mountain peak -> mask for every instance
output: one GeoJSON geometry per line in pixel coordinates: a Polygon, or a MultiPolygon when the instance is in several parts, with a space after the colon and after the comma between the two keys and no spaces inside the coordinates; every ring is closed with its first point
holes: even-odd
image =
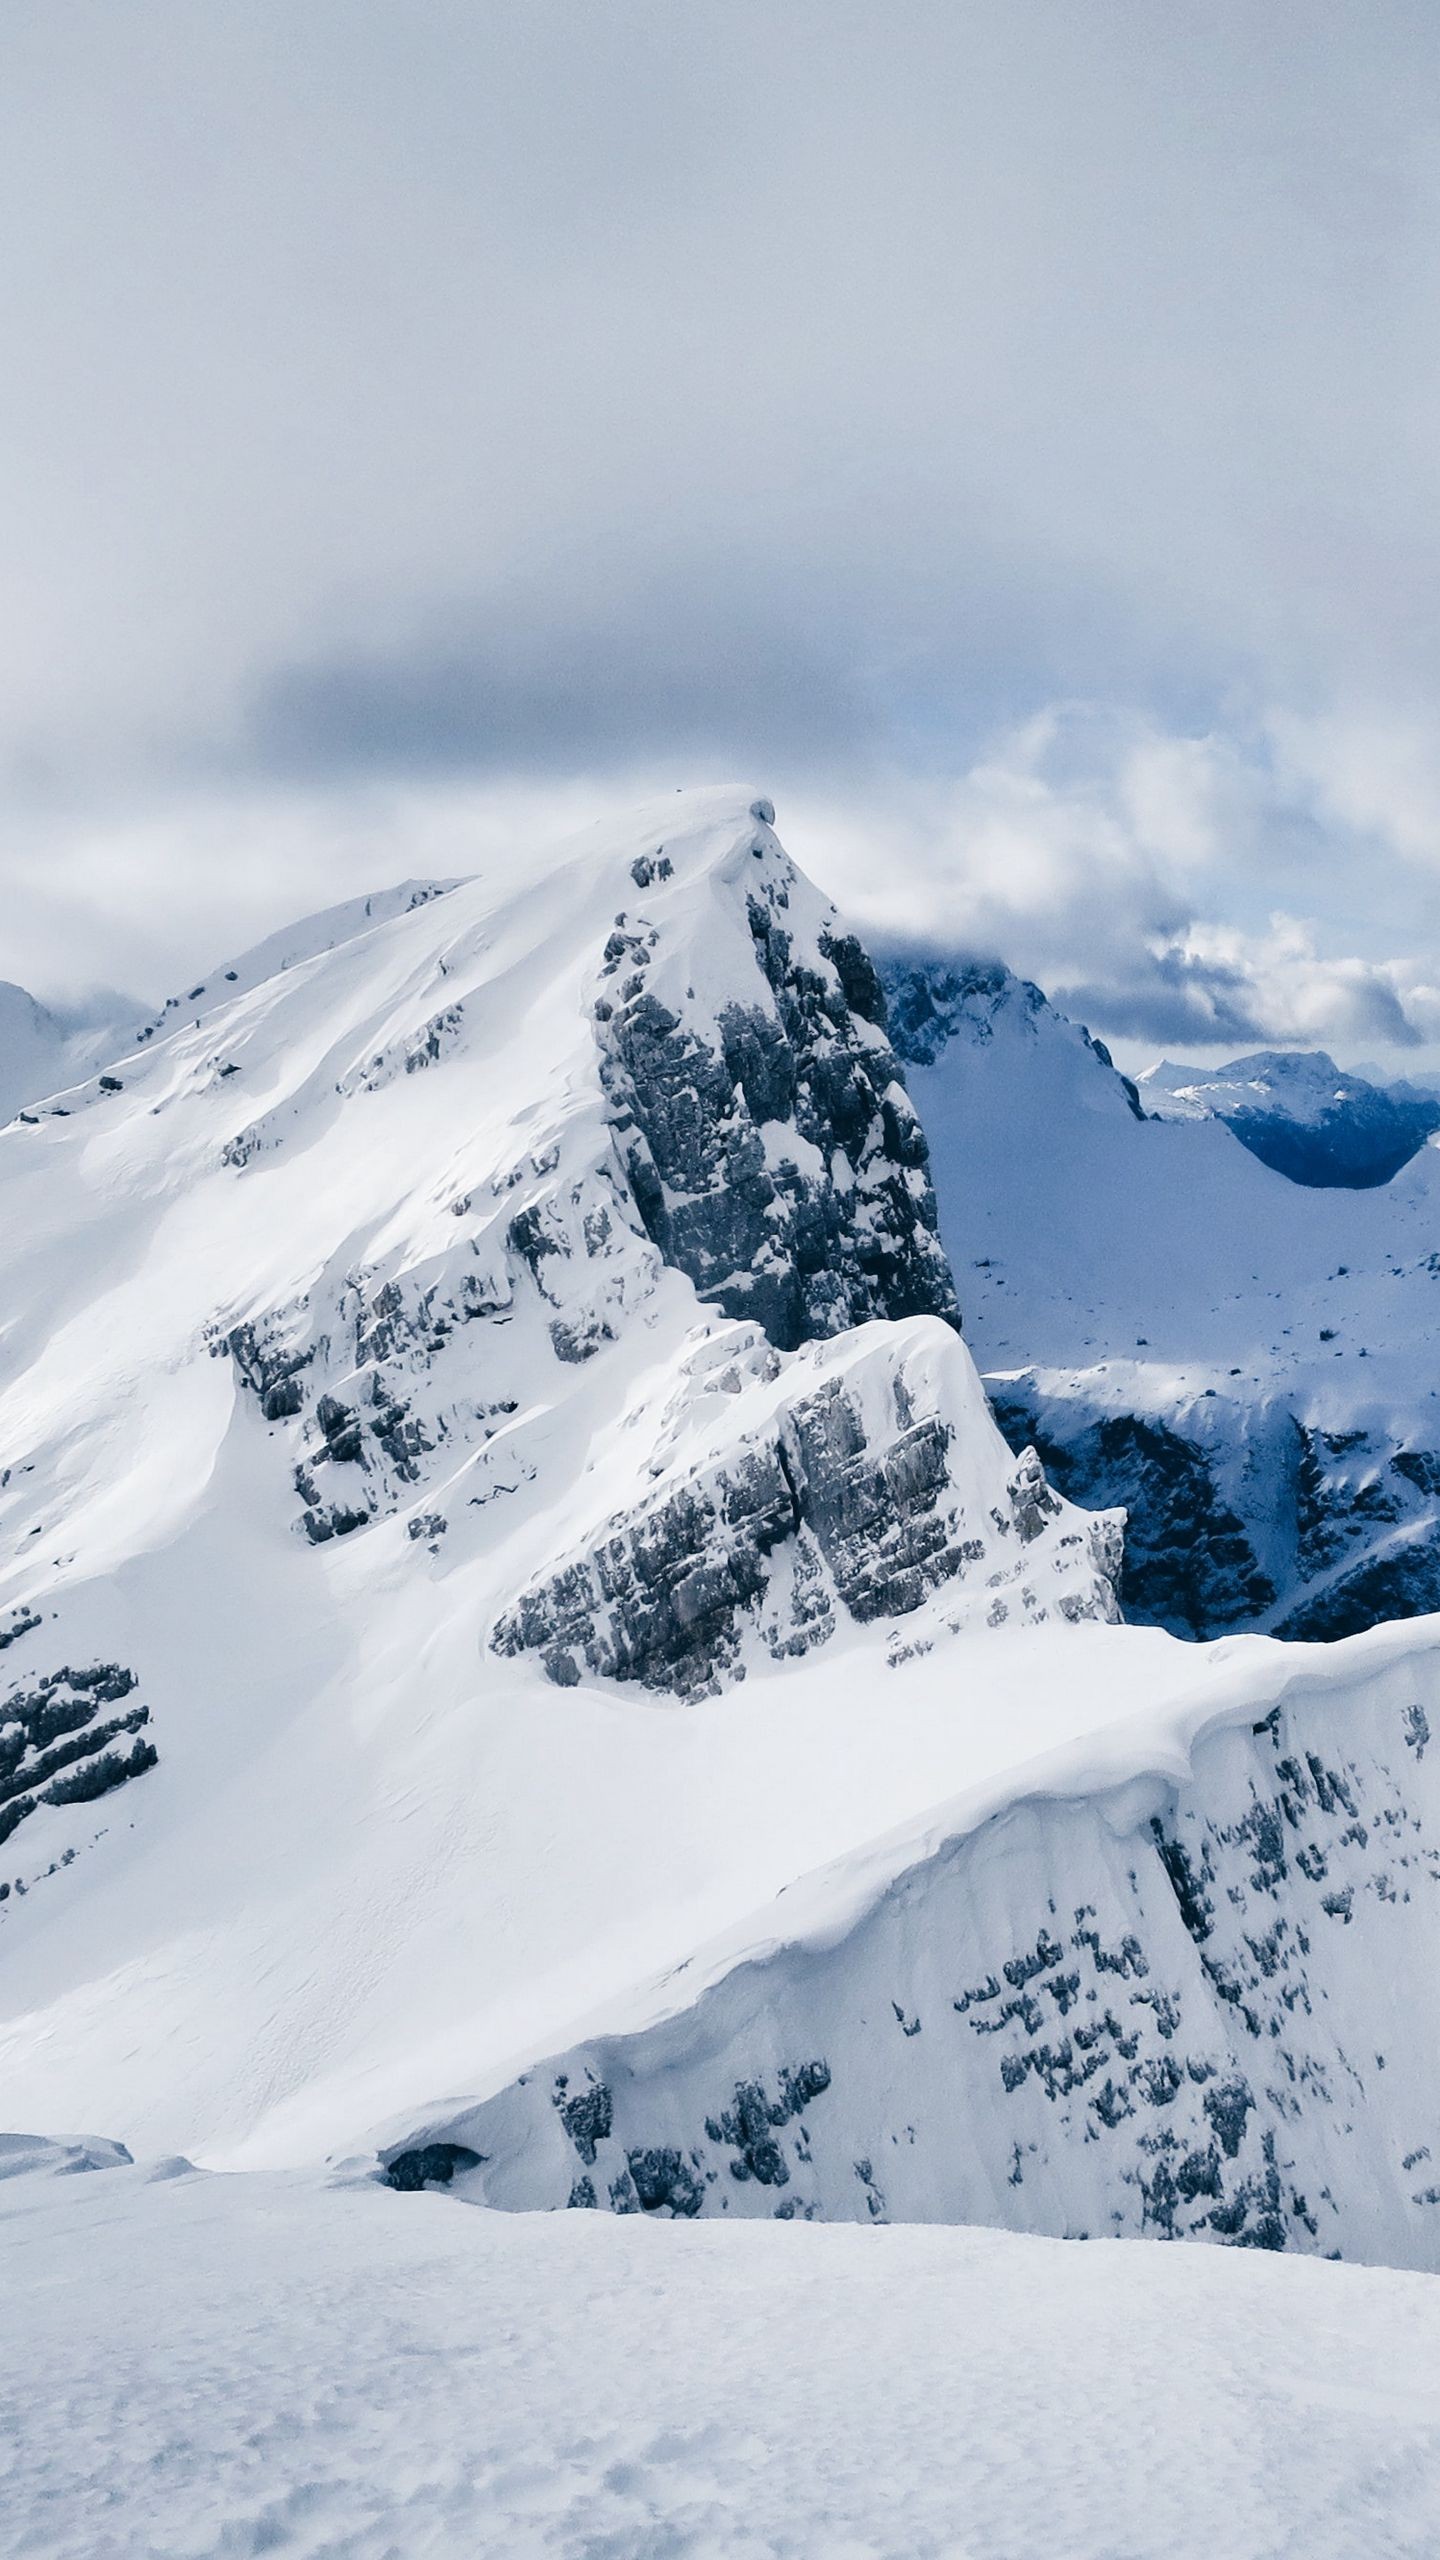
{"type": "Polygon", "coordinates": [[[984,1647],[1009,1630],[1110,1619],[1120,1524],[1067,1507],[997,1432],[963,1340],[922,1138],[865,950],[785,854],[757,792],[681,796],[479,876],[351,902],[195,982],[124,1056],[0,1134],[0,1417],[10,1470],[0,1485],[0,1632],[9,1776],[0,1775],[0,1925],[18,2008],[4,2044],[6,2081],[37,2122],[78,2113],[81,2077],[107,2119],[184,2145],[355,2139],[380,2110],[433,2092],[428,2041],[472,2021],[437,2082],[496,2063],[652,1957],[684,1957],[697,1894],[714,1922],[783,1882],[815,1768],[796,1765],[772,1816],[698,1831],[724,1741],[708,1723],[689,1744],[659,1731],[865,1656],[863,1691],[835,1780],[862,1826],[873,1817],[859,1726],[885,1747],[875,1691],[968,1625],[984,1647]],[[54,1955],[79,1899],[112,1995],[54,1955]],[[555,1941],[542,1914],[551,1890],[581,1893],[588,1924],[555,1941]],[[149,2034],[162,2016],[185,2067],[157,2094],[149,2034]],[[56,2032],[56,1997],[86,2012],[84,2034],[56,2032]],[[157,1952],[152,1878],[164,1878],[165,1923],[157,1952]]]}
{"type": "Polygon", "coordinates": [[[1252,1153],[1291,1180],[1313,1187],[1371,1188],[1389,1181],[1440,1126],[1440,1099],[1414,1090],[1376,1086],[1359,1074],[1340,1069],[1326,1052],[1263,1050],[1208,1069],[1161,1060],[1136,1080],[1146,1109],[1159,1119],[1221,1120],[1252,1153]]]}

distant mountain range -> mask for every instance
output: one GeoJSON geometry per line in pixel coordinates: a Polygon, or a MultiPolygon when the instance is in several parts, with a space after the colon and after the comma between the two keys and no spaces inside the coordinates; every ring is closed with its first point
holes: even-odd
{"type": "MultiPolygon", "coordinates": [[[[931,1143],[943,1234],[953,1257],[970,1340],[1012,1439],[1035,1442],[1059,1485],[1079,1501],[1125,1506],[1129,1515],[1122,1592],[1126,1615],[1200,1637],[1249,1626],[1327,1637],[1440,1606],[1440,1153],[1422,1142],[1387,1183],[1358,1188],[1303,1184],[1265,1160],[1310,1141],[1332,1145],[1336,1072],[1328,1060],[1244,1061],[1206,1081],[1170,1068],[1133,1082],[1115,1073],[1102,1046],[998,964],[894,961],[886,972],[892,1032],[931,1143]],[[1228,1116],[1238,1093],[1264,1098],[1265,1148],[1228,1116]],[[1161,1094],[1165,1115],[1139,1116],[1161,1094]]],[[[1371,1124],[1373,1087],[1358,1086],[1359,1127],[1371,1124]]]]}
{"type": "Polygon", "coordinates": [[[1215,1068],[1198,1069],[1162,1061],[1137,1078],[1138,1095],[1147,1114],[1168,1119],[1218,1118],[1261,1160],[1294,1181],[1308,1186],[1365,1188],[1387,1183],[1440,1126],[1440,1097],[1412,1085],[1379,1085],[1340,1069],[1326,1053],[1262,1051],[1215,1068]]]}

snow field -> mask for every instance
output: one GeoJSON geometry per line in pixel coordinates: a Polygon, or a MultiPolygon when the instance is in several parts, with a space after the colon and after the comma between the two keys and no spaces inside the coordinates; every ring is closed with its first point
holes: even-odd
{"type": "Polygon", "coordinates": [[[7,2306],[0,2463],[9,2560],[241,2560],[266,2551],[330,2560],[1032,2560],[1420,2560],[1440,2543],[1440,2288],[1421,2277],[1229,2252],[1045,2241],[967,2229],[664,2225],[600,2215],[494,2216],[445,2198],[291,2177],[175,2173],[13,2177],[0,2186],[7,2306]]]}

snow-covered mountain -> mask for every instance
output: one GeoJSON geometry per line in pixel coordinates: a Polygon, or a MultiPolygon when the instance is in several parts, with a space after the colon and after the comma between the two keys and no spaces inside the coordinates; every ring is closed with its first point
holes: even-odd
{"type": "Polygon", "coordinates": [[[1378,1085],[1357,1073],[1340,1070],[1327,1054],[1265,1051],[1208,1070],[1159,1061],[1135,1080],[1146,1113],[1172,1119],[1218,1118],[1262,1161],[1301,1185],[1364,1188],[1388,1182],[1440,1126],[1440,1101],[1415,1087],[1378,1085]]]}
{"type": "Polygon", "coordinates": [[[4,2082],[34,2120],[151,2121],[167,2142],[322,2146],[452,2076],[456,2036],[471,2069],[618,1991],[912,1803],[912,1779],[813,1767],[842,1652],[870,1684],[961,1628],[1058,1627],[1112,1617],[1118,1524],[1073,1513],[999,1437],[959,1335],[922,1141],[885,1034],[869,962],[780,850],[765,805],[722,794],[677,801],[493,881],[418,887],[320,919],[192,990],[123,1059],[0,1133],[0,1301],[6,1310],[3,1832],[4,2082]],[[786,1665],[809,1700],[736,1710],[736,1682],[786,1665]]]}
{"type": "Polygon", "coordinates": [[[1044,1311],[1063,1358],[1084,1272],[1173,1314],[1176,1230],[1146,1238],[1137,1160],[1211,1167],[1209,1200],[1182,1185],[1199,1240],[1244,1183],[1334,1215],[1387,1197],[1295,1192],[1211,1124],[1147,1123],[1098,1046],[998,971],[896,989],[891,1026],[867,955],[784,855],[767,802],[720,792],[677,798],[487,879],[420,885],[318,920],[189,991],[120,1059],[0,1132],[4,1575],[0,2080],[12,2120],[245,2167],[356,2153],[400,2189],[672,2215],[979,2216],[1042,2231],[1151,2231],[1437,2262],[1423,2060],[1433,2025],[1440,1651],[1430,1628],[1381,1632],[1329,1653],[1252,1638],[1208,1648],[1114,1621],[1120,1523],[1112,1507],[1074,1508],[995,1428],[958,1317],[926,1147],[896,1051],[937,1113],[936,1173],[982,1352],[1044,1311]],[[1090,1261],[1056,1277],[1087,1204],[1090,1261]]]}
{"type": "Polygon", "coordinates": [[[1250,1626],[1325,1638],[1440,1606],[1440,1153],[1427,1145],[1385,1185],[1364,1190],[1300,1186],[1256,1159],[1216,1117],[1141,1118],[1134,1089],[1099,1046],[1027,984],[993,964],[896,961],[886,970],[892,1032],[931,1143],[942,1225],[964,1300],[968,1338],[1011,1435],[1034,1440],[1059,1486],[1081,1502],[1124,1505],[1129,1513],[1122,1595],[1127,1614],[1195,1636],[1250,1626]]]}

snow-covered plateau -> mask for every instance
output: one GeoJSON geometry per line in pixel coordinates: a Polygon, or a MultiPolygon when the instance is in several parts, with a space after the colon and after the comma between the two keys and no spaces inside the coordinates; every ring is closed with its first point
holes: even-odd
{"type": "Polygon", "coordinates": [[[1048,2554],[1238,2553],[1429,2550],[1439,2512],[1422,2399],[1440,2328],[1421,2278],[1114,2246],[1187,2236],[1274,2256],[1440,2268],[1440,1642],[1414,1574],[1440,1569],[1435,1148],[1372,1190],[1299,1188],[1210,1118],[1148,1121],[1100,1046],[997,968],[876,966],[786,855],[759,796],[685,793],[485,877],[416,883],[313,919],[213,972],[64,1090],[29,1094],[0,1141],[0,2121],[62,2146],[11,2150],[0,2215],[28,2325],[11,2386],[18,2426],[50,2429],[19,2506],[27,2551],[1048,2554]],[[1207,2428],[1206,2462],[1178,2450],[1158,2506],[1133,2451],[1140,2393],[1165,2446],[1207,2428]],[[1288,2471],[1247,2406],[1295,2425],[1288,2471]],[[138,2333],[123,2269],[154,2270],[138,2333]]]}

